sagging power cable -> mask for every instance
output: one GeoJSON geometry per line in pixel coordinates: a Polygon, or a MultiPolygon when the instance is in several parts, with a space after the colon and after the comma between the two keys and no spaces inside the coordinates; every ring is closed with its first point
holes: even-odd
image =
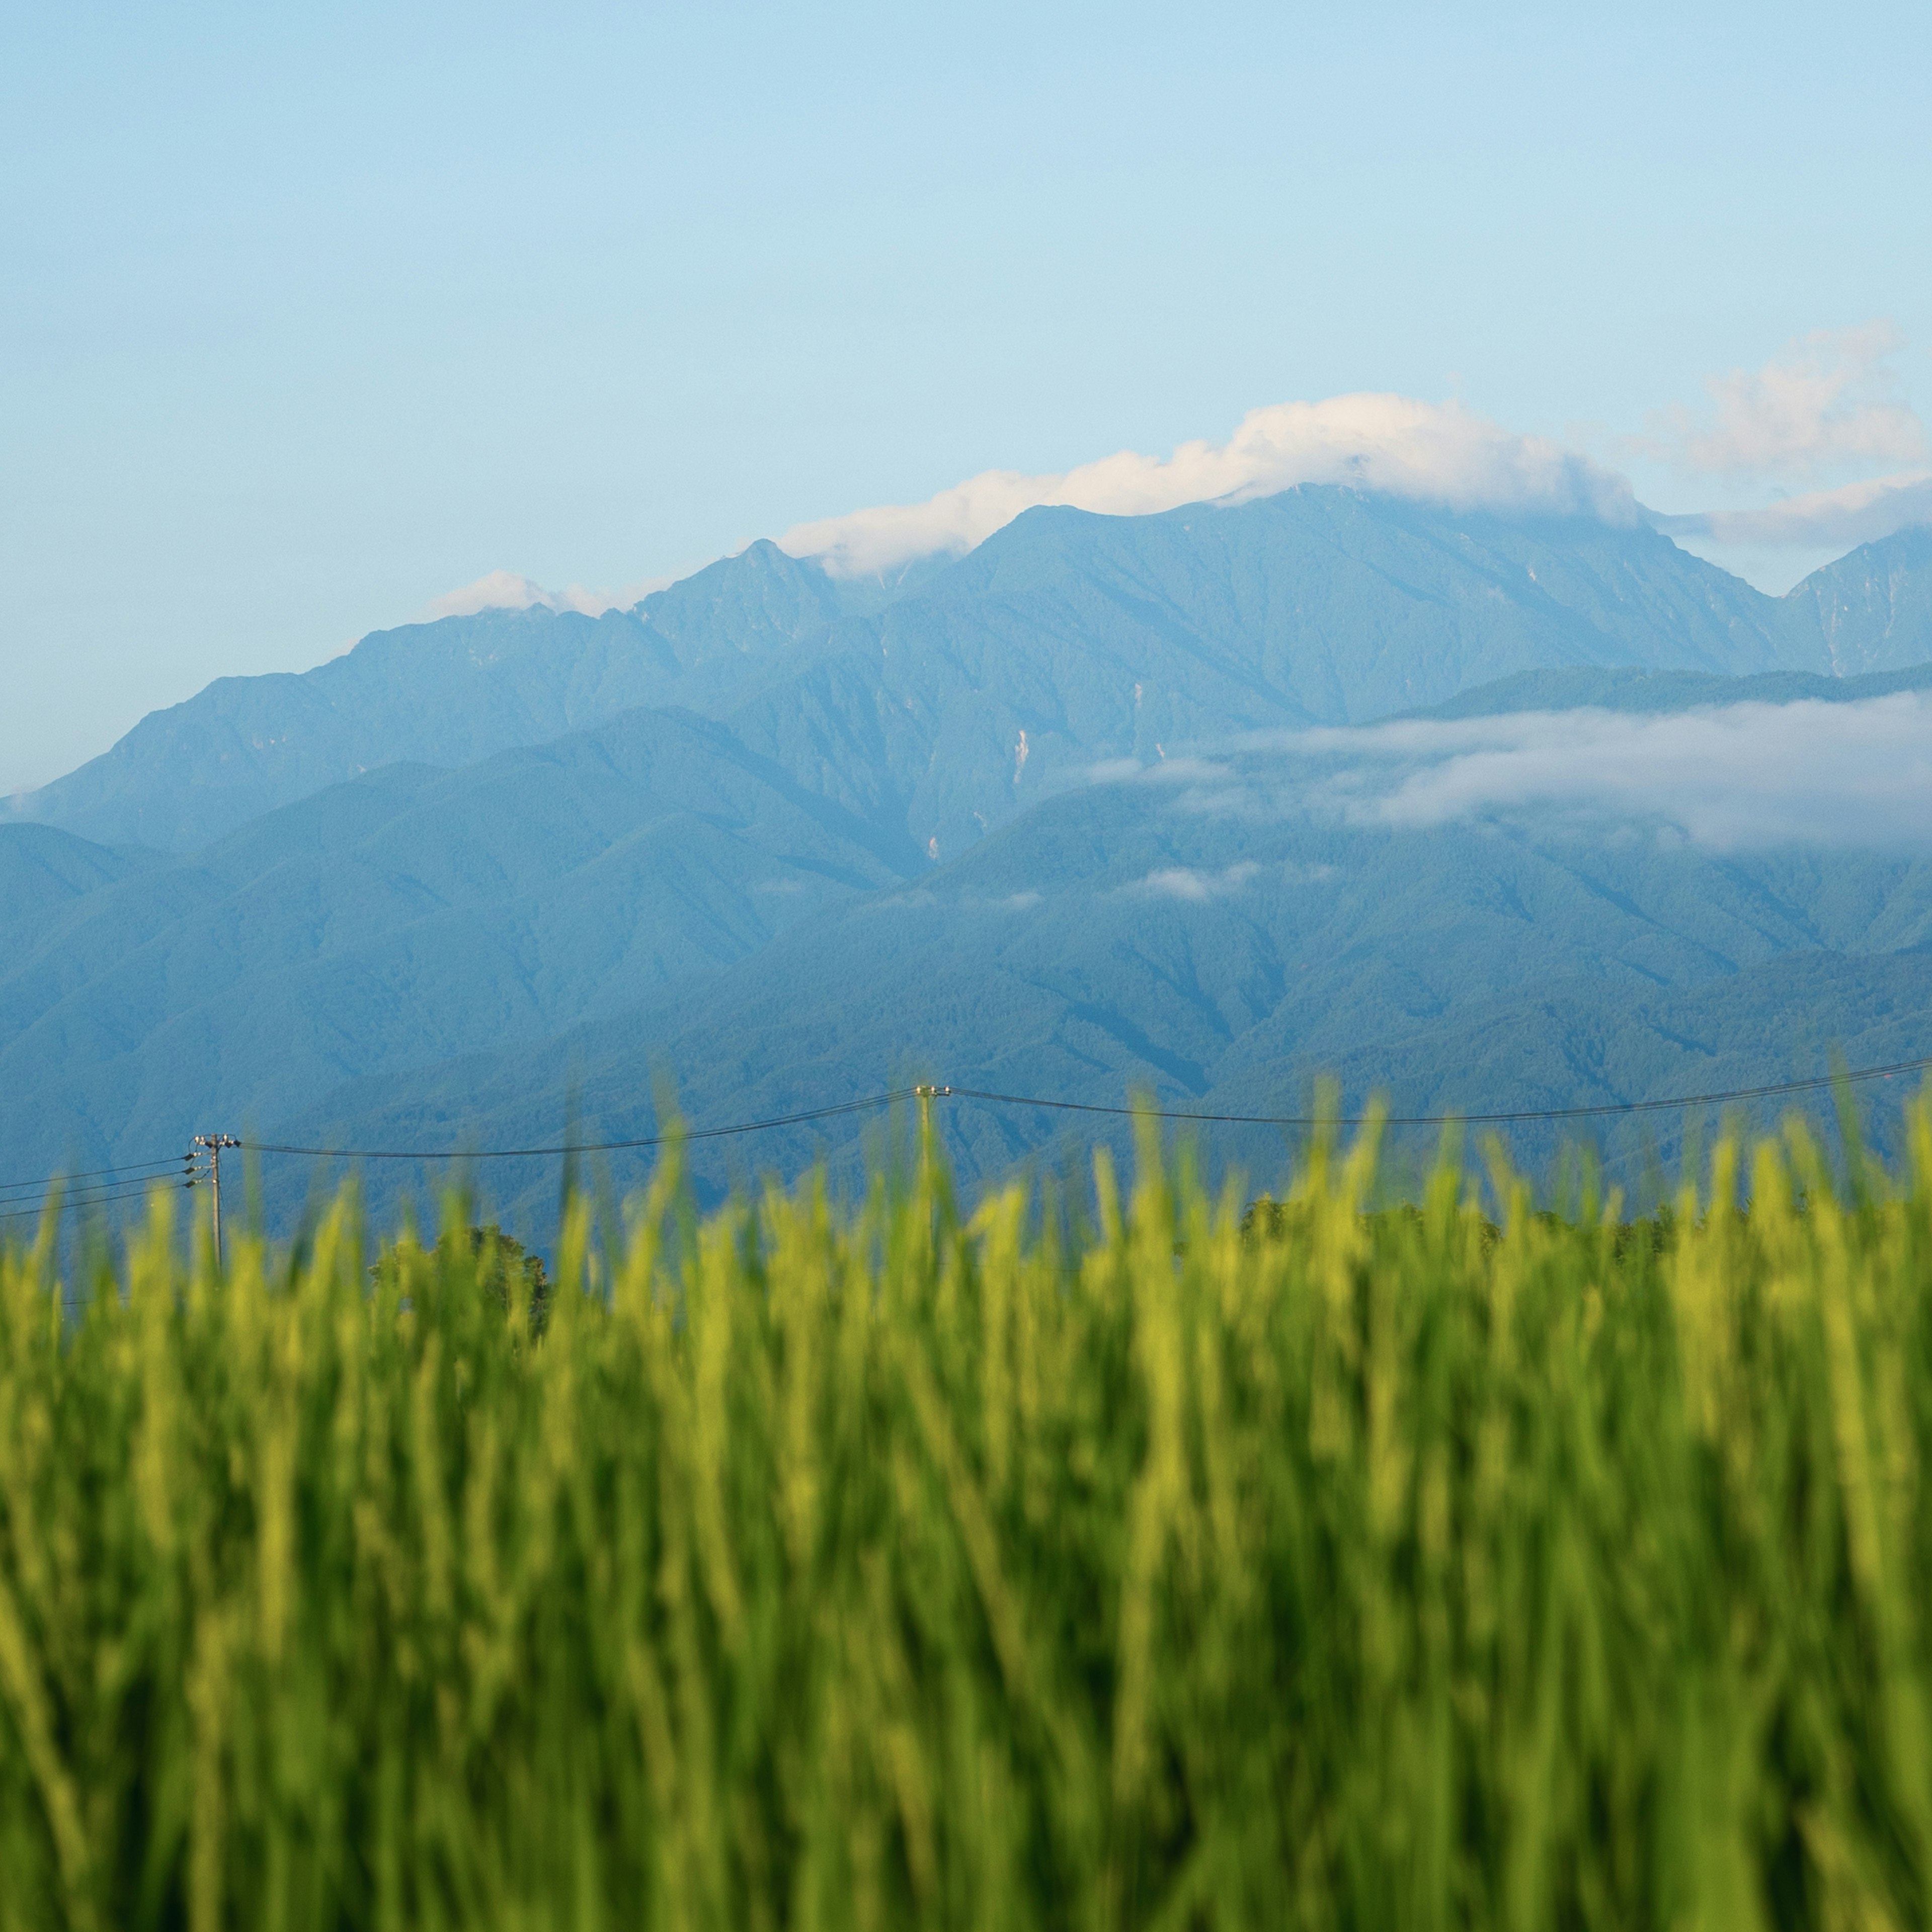
{"type": "Polygon", "coordinates": [[[688,1142],[761,1132],[877,1108],[934,1094],[934,1088],[916,1086],[784,1115],[706,1129],[681,1129],[676,1132],[610,1142],[564,1144],[519,1148],[411,1150],[313,1148],[243,1141],[239,1144],[245,1151],[336,1159],[397,1160],[488,1160],[562,1156],[646,1148],[665,1144],[674,1139],[688,1142]]]}
{"type": "MultiPolygon", "coordinates": [[[[940,1084],[920,1084],[795,1113],[726,1125],[619,1140],[508,1148],[412,1150],[319,1148],[243,1142],[248,1151],[335,1159],[402,1160],[489,1160],[577,1155],[626,1150],[772,1130],[912,1100],[967,1100],[990,1105],[1130,1118],[1144,1114],[1156,1119],[1199,1124],[1310,1128],[1324,1124],[1319,1115],[1256,1115],[1061,1100],[940,1084]]],[[[1342,1127],[1360,1126],[1376,1118],[1388,1126],[1437,1127],[1552,1121],[1720,1105],[1830,1088],[1840,1083],[1862,1083],[1932,1069],[1932,1055],[1832,1075],[1657,1100],[1600,1103],[1576,1108],[1444,1113],[1418,1116],[1344,1115],[1327,1124],[1342,1127]]]]}
{"type": "MultiPolygon", "coordinates": [[[[555,1157],[641,1150],[798,1126],[910,1101],[964,1100],[994,1106],[1120,1118],[1141,1116],[1182,1123],[1298,1129],[1362,1126],[1373,1120],[1392,1127],[1448,1127],[1555,1122],[1728,1105],[1895,1078],[1932,1070],[1932,1055],[1798,1079],[1653,1100],[1606,1102],[1568,1108],[1441,1113],[1423,1115],[1264,1115],[1082,1102],[939,1084],[919,1084],[779,1115],[706,1128],[686,1128],[621,1139],[494,1148],[368,1148],[238,1141],[224,1137],[224,1144],[259,1154],[336,1160],[458,1161],[555,1157]]],[[[71,1178],[98,1186],[58,1196],[62,1207],[101,1204],[142,1198],[156,1184],[177,1184],[164,1172],[178,1162],[156,1160],[87,1172],[71,1178]],[[146,1174],[146,1179],[102,1179],[146,1174]]],[[[56,1198],[53,1181],[0,1184],[0,1222],[37,1217],[56,1198]],[[4,1198],[8,1188],[40,1190],[40,1201],[13,1208],[4,1198]]]]}
{"type": "Polygon", "coordinates": [[[38,1220],[52,1206],[57,1204],[62,1210],[106,1205],[123,1201],[145,1200],[154,1185],[178,1185],[172,1181],[164,1182],[158,1178],[152,1181],[122,1185],[112,1190],[88,1190],[69,1193],[56,1192],[28,1205],[0,1210],[0,1222],[38,1220]]]}
{"type": "MultiPolygon", "coordinates": [[[[1810,1078],[1664,1099],[1604,1103],[1564,1108],[1448,1113],[1424,1116],[1360,1115],[1338,1118],[1328,1124],[1340,1126],[1361,1126],[1376,1119],[1389,1126],[1442,1126],[1533,1123],[1687,1108],[1823,1090],[1844,1083],[1861,1083],[1932,1069],[1932,1056],[1810,1078]]],[[[1165,1120],[1201,1123],[1306,1128],[1323,1124],[1321,1116],[1256,1116],[1155,1108],[1146,1108],[1040,1098],[942,1086],[916,1090],[933,1096],[961,1098],[1004,1106],[1128,1117],[1144,1113],[1165,1120]]]]}
{"type": "Polygon", "coordinates": [[[135,1174],[181,1166],[181,1156],[166,1160],[154,1160],[47,1177],[38,1180],[0,1183],[0,1201],[20,1192],[45,1193],[56,1186],[100,1180],[106,1177],[135,1174]]]}

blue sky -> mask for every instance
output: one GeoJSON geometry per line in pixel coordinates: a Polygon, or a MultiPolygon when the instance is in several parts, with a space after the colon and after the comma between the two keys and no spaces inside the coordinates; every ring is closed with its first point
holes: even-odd
{"type": "MultiPolygon", "coordinates": [[[[697,565],[749,538],[872,505],[918,501],[988,467],[1055,473],[1114,452],[1226,438],[1251,409],[1371,390],[1444,401],[1592,454],[1664,510],[1743,508],[1912,468],[1916,412],[1932,412],[1932,212],[1923,103],[1932,21],[1924,8],[1538,8],[744,6],[9,10],[0,69],[0,530],[9,702],[0,712],[0,790],[49,778],[218,674],[304,668],[495,568],[610,590],[697,565]],[[1836,441],[1711,458],[1727,371],[1748,416],[1808,368],[1835,382],[1836,441]]],[[[1802,546],[1734,558],[1776,588],[1812,558],[1802,546]]]]}

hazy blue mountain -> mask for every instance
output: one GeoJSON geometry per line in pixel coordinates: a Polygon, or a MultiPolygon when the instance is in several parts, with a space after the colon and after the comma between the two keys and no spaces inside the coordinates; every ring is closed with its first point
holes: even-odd
{"type": "MultiPolygon", "coordinates": [[[[1932,862],[1908,854],[1784,852],[1720,857],[1684,847],[1490,824],[1394,832],[1306,812],[1266,820],[1214,811],[1158,778],[1093,787],[1046,802],[922,880],[830,910],[720,974],[668,986],[628,1012],[542,1043],[350,1084],[281,1129],[298,1140],[358,1145],[518,1145],[562,1135],[572,1092],[586,1134],[621,1138],[652,1132],[654,1076],[671,1071],[698,1125],[786,1114],[920,1079],[1106,1105],[1143,1088],[1174,1106],[1271,1114],[1304,1108],[1316,1074],[1340,1071],[1353,1103],[1384,1090],[1402,1112],[1568,1106],[1696,1090],[1826,1070],[1832,1046],[1882,1058],[1932,1050],[1912,1001],[1932,988],[1932,862]]],[[[1104,1120],[960,1104],[947,1111],[953,1148],[969,1182],[998,1174],[1025,1154],[1107,1129],[1104,1120]]],[[[788,1172],[821,1150],[844,1160],[866,1130],[850,1120],[695,1150],[696,1172],[709,1190],[765,1166],[788,1172]]],[[[527,1225],[541,1227],[554,1198],[555,1164],[492,1169],[488,1180],[527,1225]]],[[[1216,1132],[1216,1146],[1252,1165],[1279,1149],[1278,1135],[1216,1132]]],[[[1617,1130],[1624,1158],[1677,1132],[1669,1120],[1617,1130]]],[[[277,1184],[298,1194],[310,1176],[294,1166],[277,1184]]],[[[421,1178],[386,1172],[377,1184],[389,1190],[421,1178]]]]}
{"type": "Polygon", "coordinates": [[[886,580],[842,584],[763,543],[646,599],[634,610],[601,617],[502,610],[375,634],[344,657],[304,674],[220,680],[186,704],[152,715],[110,752],[16,808],[98,841],[188,850],[274,807],[392,761],[453,766],[594,724],[636,706],[684,706],[719,718],[812,788],[870,817],[890,810],[905,834],[947,856],[1094,761],[1256,727],[1350,722],[1441,702],[1502,676],[1541,668],[1636,667],[1725,674],[1874,670],[1932,659],[1932,567],[1922,532],[1867,547],[1783,599],[1769,598],[1647,529],[1614,530],[1591,520],[1517,523],[1311,486],[1256,502],[1130,518],[1036,508],[953,564],[929,560],[886,580]]]}
{"type": "Polygon", "coordinates": [[[1501,676],[1541,667],[1642,666],[1720,674],[1829,668],[1822,642],[1803,636],[1784,606],[1646,530],[1615,530],[1589,520],[1522,524],[1311,486],[1234,508],[1193,506],[1156,517],[1115,518],[1052,508],[1032,510],[865,627],[851,624],[804,672],[730,715],[741,736],[859,811],[902,804],[907,831],[946,858],[1096,762],[1259,728],[1352,722],[1442,700],[1501,676]]]}
{"type": "MultiPolygon", "coordinates": [[[[1034,510],[962,560],[854,586],[760,544],[617,616],[500,613],[382,635],[305,678],[225,681],[40,796],[69,824],[0,827],[1,1178],[46,1172],[69,1156],[145,1158],[208,1127],[403,1144],[542,1138],[561,1131],[572,1081],[596,1130],[647,1131],[654,1070],[674,1070],[700,1120],[731,1120],[848,1097],[910,1076],[1108,1102],[1142,1084],[1172,1100],[1278,1112],[1324,1066],[1422,1110],[1625,1096],[1712,1063],[1766,1064],[1825,1052],[1838,1009],[1750,1037],[1742,1008],[1708,989],[1810,958],[1799,988],[1846,974],[1845,1012],[1876,1013],[1873,960],[1912,958],[1932,934],[1932,872],[1897,854],[1732,856],[1502,823],[1396,832],[1281,800],[1234,810],[1243,772],[1204,772],[1183,748],[1306,723],[1593,704],[1637,710],[1924,688],[1925,669],[1824,674],[1913,649],[1918,538],[1868,547],[1826,588],[1769,600],[1647,531],[1502,522],[1311,488],[1246,505],[1130,519],[1034,510]],[[128,838],[202,844],[172,858],[126,848],[128,838]]],[[[960,1144],[968,1176],[988,1174],[1058,1131],[1052,1118],[981,1114],[960,1144]]],[[[800,1134],[760,1143],[753,1159],[792,1165],[818,1143],[800,1134]]],[[[554,1174],[505,1180],[533,1214],[554,1174]]],[[[734,1156],[705,1153],[706,1184],[720,1185],[734,1156]]]]}
{"type": "Polygon", "coordinates": [[[21,944],[32,940],[34,928],[30,921],[45,920],[77,898],[160,862],[158,855],[142,848],[108,848],[50,826],[35,825],[11,827],[10,835],[0,846],[0,898],[10,916],[0,927],[0,943],[21,944]]]}
{"type": "Polygon", "coordinates": [[[165,862],[158,855],[141,848],[109,849],[48,826],[0,826],[0,974],[44,944],[68,921],[77,902],[102,889],[165,862]]]}
{"type": "Polygon", "coordinates": [[[1896,668],[1925,660],[1932,632],[1932,528],[1919,525],[1862,547],[1809,575],[1783,599],[1792,634],[1800,639],[1822,638],[1832,670],[1841,676],[1896,668]]]}
{"type": "Polygon", "coordinates": [[[496,610],[372,634],[347,653],[306,673],[221,679],[185,703],[150,715],[106,753],[19,803],[18,811],[100,841],[191,850],[268,811],[384,765],[404,760],[457,768],[510,747],[540,743],[641,706],[689,705],[706,711],[742,698],[837,618],[844,608],[838,590],[819,568],[761,543],[646,599],[634,610],[592,617],[545,609],[496,610]]]}
{"type": "MultiPolygon", "coordinates": [[[[1932,1053],[1925,1016],[1932,1009],[1932,952],[1922,942],[1906,950],[1870,952],[1810,950],[1783,955],[1690,986],[1654,987],[1561,980],[1511,996],[1473,1004],[1397,1040],[1364,1042],[1335,1054],[1328,1068],[1354,1094],[1378,1090],[1401,1096],[1403,1108],[1426,1113],[1468,1102],[1450,1096],[1481,1090],[1498,1107],[1588,1106],[1610,1100],[1719,1092],[1831,1073],[1835,1066],[1889,1064],[1932,1053]]],[[[1755,1132],[1770,1132],[1794,1106],[1828,1128],[1836,1103],[1829,1092],[1720,1108],[1495,1129],[1526,1165],[1545,1168],[1565,1142],[1586,1138],[1610,1156],[1612,1179],[1641,1189],[1653,1162],[1669,1180],[1689,1140],[1708,1142],[1727,1110],[1755,1132]]],[[[1901,1105],[1922,1083],[1908,1076],[1856,1090],[1868,1132],[1882,1151],[1897,1150],[1901,1105]]],[[[1258,1054],[1225,1071],[1214,1100],[1228,1112],[1248,1112],[1247,1096],[1271,1089],[1273,1070],[1258,1054]]],[[[1430,1148],[1432,1136],[1414,1132],[1400,1136],[1413,1160],[1430,1148]]]]}
{"type": "Polygon", "coordinates": [[[652,987],[740,958],[819,907],[899,879],[919,862],[912,852],[792,783],[712,722],[688,712],[634,712],[592,732],[508,752],[453,773],[395,765],[266,815],[186,860],[133,860],[42,826],[0,827],[0,880],[54,878],[34,920],[7,922],[0,947],[0,1072],[10,1104],[0,1124],[0,1173],[30,1176],[75,1154],[104,1158],[154,1140],[172,1145],[207,1118],[280,1115],[358,1075],[550,1034],[588,1015],[627,1006],[652,987]]]}

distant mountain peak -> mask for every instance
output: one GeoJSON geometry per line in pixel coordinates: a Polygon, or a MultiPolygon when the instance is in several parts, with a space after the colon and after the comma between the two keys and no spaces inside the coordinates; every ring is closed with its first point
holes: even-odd
{"type": "Polygon", "coordinates": [[[1840,677],[1900,668],[1906,662],[1932,658],[1932,526],[1910,526],[1859,548],[1806,577],[1779,602],[1793,613],[1793,622],[1816,626],[1829,655],[1832,671],[1840,677]]]}

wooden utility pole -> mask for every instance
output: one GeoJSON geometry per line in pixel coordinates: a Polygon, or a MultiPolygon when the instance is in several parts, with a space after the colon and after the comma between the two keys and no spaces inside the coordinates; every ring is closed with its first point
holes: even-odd
{"type": "Polygon", "coordinates": [[[223,1149],[237,1149],[241,1143],[230,1135],[197,1135],[194,1139],[196,1149],[206,1152],[210,1163],[207,1177],[212,1190],[212,1220],[214,1254],[218,1272],[223,1265],[220,1162],[223,1149]]]}

